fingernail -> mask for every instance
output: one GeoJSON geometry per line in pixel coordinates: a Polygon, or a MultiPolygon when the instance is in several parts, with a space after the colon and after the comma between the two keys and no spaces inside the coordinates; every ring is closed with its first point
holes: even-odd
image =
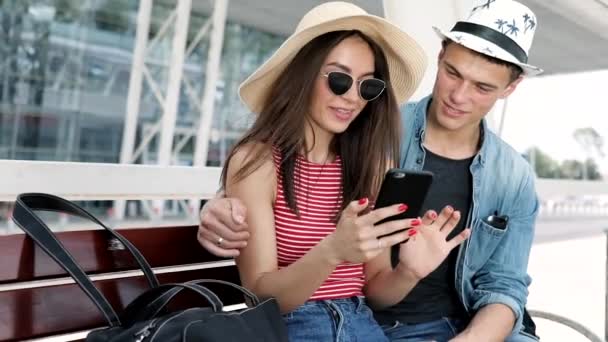
{"type": "Polygon", "coordinates": [[[366,203],[368,199],[366,198],[362,198],[358,201],[359,205],[364,205],[366,203]]]}
{"type": "Polygon", "coordinates": [[[407,210],[408,208],[409,207],[405,204],[401,204],[400,206],[399,204],[398,211],[403,212],[407,210]]]}
{"type": "Polygon", "coordinates": [[[417,234],[417,230],[413,229],[412,229],[408,231],[408,235],[411,236],[413,236],[417,234]]]}
{"type": "Polygon", "coordinates": [[[445,207],[447,208],[447,209],[451,211],[453,211],[454,210],[452,206],[449,205],[445,207]]]}
{"type": "Polygon", "coordinates": [[[431,211],[430,216],[432,219],[436,219],[437,218],[437,214],[434,212],[432,212],[431,211]]]}
{"type": "Polygon", "coordinates": [[[415,219],[411,221],[411,226],[417,226],[421,224],[421,223],[420,219],[415,219]]]}
{"type": "Polygon", "coordinates": [[[244,217],[240,215],[238,215],[235,217],[236,223],[241,224],[244,222],[244,217]]]}

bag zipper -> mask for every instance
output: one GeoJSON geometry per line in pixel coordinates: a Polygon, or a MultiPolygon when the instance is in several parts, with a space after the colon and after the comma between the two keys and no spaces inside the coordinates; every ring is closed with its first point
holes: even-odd
{"type": "Polygon", "coordinates": [[[135,342],[141,342],[145,340],[151,333],[151,331],[156,325],[159,319],[155,317],[151,322],[144,326],[144,327],[134,334],[135,340],[135,342]]]}

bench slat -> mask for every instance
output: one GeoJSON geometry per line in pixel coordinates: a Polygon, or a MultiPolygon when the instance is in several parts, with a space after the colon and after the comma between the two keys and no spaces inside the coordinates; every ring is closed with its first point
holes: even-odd
{"type": "MultiPolygon", "coordinates": [[[[183,227],[135,228],[117,230],[122,234],[141,252],[152,267],[158,267],[188,264],[221,260],[207,252],[198,244],[196,236],[197,226],[181,226],[183,227]]],[[[23,234],[18,235],[0,236],[0,246],[3,261],[0,265],[0,284],[21,281],[28,281],[38,279],[45,279],[67,275],[60,266],[23,234]]],[[[109,236],[104,230],[87,230],[85,231],[71,231],[55,233],[81,267],[88,273],[104,273],[114,271],[137,269],[136,264],[126,250],[119,250],[109,251],[109,236]]]]}

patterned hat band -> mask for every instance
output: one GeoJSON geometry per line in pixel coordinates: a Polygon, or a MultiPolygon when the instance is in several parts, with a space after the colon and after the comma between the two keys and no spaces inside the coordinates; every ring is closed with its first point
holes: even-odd
{"type": "Polygon", "coordinates": [[[473,35],[495,44],[515,57],[520,63],[527,63],[528,57],[526,53],[516,42],[506,35],[499,32],[486,26],[485,26],[469,22],[458,21],[451,31],[454,32],[461,32],[473,35]]]}

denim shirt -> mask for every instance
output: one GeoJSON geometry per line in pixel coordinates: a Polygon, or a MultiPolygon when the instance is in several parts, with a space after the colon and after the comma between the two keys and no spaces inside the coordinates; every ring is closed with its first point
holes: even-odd
{"type": "MultiPolygon", "coordinates": [[[[470,167],[473,182],[472,199],[466,226],[472,228],[471,235],[460,247],[456,264],[455,286],[458,294],[467,311],[472,313],[489,304],[498,303],[506,305],[512,309],[516,318],[514,333],[522,330],[522,318],[531,279],[527,273],[529,255],[534,235],[535,220],[538,212],[539,205],[534,186],[535,175],[531,167],[522,156],[488,129],[483,119],[481,146],[470,167]],[[496,228],[482,221],[482,219],[495,214],[508,216],[508,223],[505,229],[496,228]]],[[[421,170],[424,164],[425,152],[423,145],[426,122],[426,113],[431,97],[429,96],[416,103],[409,103],[402,108],[403,139],[402,144],[401,166],[406,169],[421,170]]]]}

